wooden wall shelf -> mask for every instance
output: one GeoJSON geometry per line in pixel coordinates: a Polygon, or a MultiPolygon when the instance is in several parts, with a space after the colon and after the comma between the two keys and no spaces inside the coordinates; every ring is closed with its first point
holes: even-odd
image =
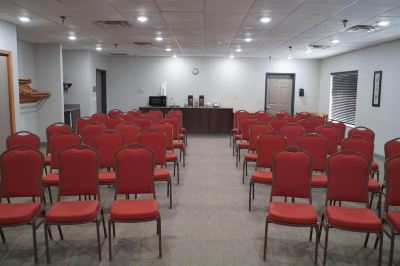
{"type": "Polygon", "coordinates": [[[21,78],[23,79],[19,79],[19,90],[20,102],[21,104],[26,103],[36,103],[44,100],[51,96],[52,95],[48,92],[40,92],[30,87],[31,81],[32,83],[31,79],[25,78],[21,78]]]}

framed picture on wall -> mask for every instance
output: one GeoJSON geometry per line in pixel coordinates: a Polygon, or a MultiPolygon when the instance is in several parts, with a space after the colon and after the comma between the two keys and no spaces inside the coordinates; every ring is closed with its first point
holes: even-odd
{"type": "Polygon", "coordinates": [[[383,71],[376,71],[374,72],[373,87],[372,106],[376,107],[380,107],[381,90],[382,72],[383,71]]]}

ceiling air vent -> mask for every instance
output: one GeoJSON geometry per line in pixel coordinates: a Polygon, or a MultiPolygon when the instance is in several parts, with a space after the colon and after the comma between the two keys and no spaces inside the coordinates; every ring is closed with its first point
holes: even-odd
{"type": "Polygon", "coordinates": [[[135,46],[142,47],[150,47],[155,46],[150,42],[135,42],[133,43],[135,46]]]}
{"type": "Polygon", "coordinates": [[[313,49],[324,49],[329,48],[329,46],[325,46],[316,44],[310,44],[309,47],[313,49]]]}
{"type": "Polygon", "coordinates": [[[351,27],[346,30],[348,32],[354,32],[365,31],[370,32],[375,30],[376,28],[374,26],[370,25],[356,25],[351,27]]]}
{"type": "Polygon", "coordinates": [[[96,24],[102,28],[107,29],[124,29],[129,28],[132,26],[126,21],[96,21],[95,24],[96,24]]]}
{"type": "Polygon", "coordinates": [[[108,55],[113,56],[126,56],[129,54],[123,53],[111,53],[108,55]]]}

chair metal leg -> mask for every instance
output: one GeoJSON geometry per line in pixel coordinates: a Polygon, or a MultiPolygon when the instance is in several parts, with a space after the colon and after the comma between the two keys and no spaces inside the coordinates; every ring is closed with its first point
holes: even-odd
{"type": "Polygon", "coordinates": [[[240,149],[236,148],[236,168],[238,166],[239,158],[239,150],[240,149]]]}
{"type": "Polygon", "coordinates": [[[36,229],[36,221],[35,218],[32,222],[32,226],[33,242],[33,247],[35,263],[39,262],[38,261],[37,248],[36,229]]]}
{"type": "Polygon", "coordinates": [[[167,181],[167,197],[169,197],[169,193],[170,191],[169,187],[170,185],[169,181],[167,181]]]}
{"type": "Polygon", "coordinates": [[[252,182],[250,182],[249,189],[249,211],[251,211],[251,194],[252,186],[252,182]]]}
{"type": "Polygon", "coordinates": [[[50,240],[53,240],[53,238],[50,226],[48,226],[48,232],[50,240]]]}
{"type": "Polygon", "coordinates": [[[96,225],[97,241],[98,257],[99,261],[101,261],[102,260],[101,253],[100,236],[100,228],[99,230],[100,224],[100,222],[97,218],[96,220],[96,225]]]}
{"type": "Polygon", "coordinates": [[[244,184],[245,170],[245,165],[246,161],[245,159],[243,163],[242,174],[242,184],[244,184]]]}
{"type": "Polygon", "coordinates": [[[6,239],[3,231],[1,227],[0,228],[0,235],[3,243],[6,243],[6,239]]]}
{"type": "Polygon", "coordinates": [[[45,239],[46,255],[47,263],[50,263],[51,261],[50,256],[49,245],[48,236],[49,230],[48,226],[46,222],[44,222],[44,229],[45,239]]]}
{"type": "Polygon", "coordinates": [[[48,191],[49,195],[50,203],[53,203],[51,191],[51,186],[48,186],[48,191]]]}
{"type": "Polygon", "coordinates": [[[177,175],[178,179],[177,182],[179,186],[180,178],[180,170],[179,172],[180,168],[179,170],[179,165],[178,161],[176,161],[177,169],[177,175]]]}
{"type": "Polygon", "coordinates": [[[109,261],[112,261],[112,248],[111,233],[112,235],[111,230],[111,225],[112,221],[110,219],[108,222],[108,231],[109,237],[108,241],[109,247],[109,261]]]}
{"type": "Polygon", "coordinates": [[[319,237],[318,222],[315,226],[316,236],[315,252],[315,259],[314,264],[317,265],[318,259],[318,248],[319,240],[318,242],[319,237]]]}
{"type": "Polygon", "coordinates": [[[369,240],[369,237],[370,233],[366,233],[365,241],[364,242],[364,246],[362,247],[366,248],[369,240]]]}
{"type": "Polygon", "coordinates": [[[309,242],[313,241],[312,240],[313,230],[313,227],[310,227],[310,229],[309,242]]]}
{"type": "Polygon", "coordinates": [[[61,240],[64,240],[63,235],[61,228],[61,226],[59,225],[57,225],[58,230],[60,237],[61,240]]]}
{"type": "Polygon", "coordinates": [[[252,183],[252,188],[253,186],[252,193],[253,199],[255,199],[255,183],[252,183]]]}
{"type": "Polygon", "coordinates": [[[380,240],[378,241],[380,242],[379,247],[379,253],[378,262],[378,266],[381,266],[382,262],[382,256],[383,240],[383,232],[380,232],[379,235],[380,240]]]}
{"type": "Polygon", "coordinates": [[[393,262],[394,245],[395,237],[394,231],[392,227],[391,229],[390,244],[389,262],[388,266],[392,266],[393,262]]]}
{"type": "Polygon", "coordinates": [[[159,258],[162,258],[162,247],[161,232],[161,220],[159,217],[157,220],[158,235],[159,239],[159,258]]]}
{"type": "Polygon", "coordinates": [[[102,221],[103,225],[104,237],[107,238],[107,232],[106,227],[104,214],[104,210],[102,208],[101,210],[102,221]]]}
{"type": "Polygon", "coordinates": [[[263,260],[266,261],[267,244],[268,232],[268,220],[266,220],[265,229],[265,234],[264,245],[263,260]]]}
{"type": "Polygon", "coordinates": [[[171,181],[167,181],[169,182],[169,192],[170,196],[169,197],[170,201],[170,205],[169,208],[172,209],[172,186],[171,181]]]}
{"type": "Polygon", "coordinates": [[[185,167],[185,159],[186,153],[184,149],[183,154],[183,167],[185,167]]]}
{"type": "Polygon", "coordinates": [[[173,170],[174,168],[173,175],[174,177],[176,174],[176,161],[174,161],[174,166],[173,170]]]}
{"type": "Polygon", "coordinates": [[[115,222],[112,222],[113,235],[114,239],[116,235],[115,230],[115,222]]]}
{"type": "Polygon", "coordinates": [[[324,249],[323,264],[324,266],[326,265],[327,253],[328,240],[329,236],[329,224],[326,224],[325,227],[325,244],[324,249]]]}

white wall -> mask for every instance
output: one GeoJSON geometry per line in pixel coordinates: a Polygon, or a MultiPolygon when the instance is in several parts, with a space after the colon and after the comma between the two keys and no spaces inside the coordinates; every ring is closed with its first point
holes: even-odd
{"type": "Polygon", "coordinates": [[[222,58],[206,58],[186,57],[182,58],[160,57],[108,57],[107,88],[107,95],[108,109],[115,108],[126,110],[146,105],[150,95],[159,95],[160,85],[163,81],[167,81],[167,93],[168,99],[174,98],[176,102],[182,106],[187,102],[187,95],[194,95],[196,100],[200,94],[205,96],[205,102],[216,100],[222,101],[223,106],[239,109],[246,109],[252,111],[263,110],[265,90],[265,76],[267,72],[280,73],[296,73],[295,111],[316,111],[318,107],[318,100],[319,74],[320,64],[318,60],[278,60],[239,58],[234,59],[222,58]],[[298,97],[298,88],[305,88],[305,98],[298,97]],[[199,68],[200,73],[196,76],[191,73],[194,67],[199,68]],[[144,93],[138,93],[138,87],[144,87],[144,93]]]}
{"type": "Polygon", "coordinates": [[[319,101],[319,111],[328,113],[329,109],[330,85],[330,74],[334,72],[358,70],[357,106],[356,113],[356,126],[365,126],[374,130],[376,134],[375,147],[375,152],[381,155],[384,154],[383,147],[385,142],[392,138],[400,136],[400,124],[398,116],[400,109],[399,101],[400,97],[400,69],[399,65],[400,59],[400,41],[395,41],[348,53],[322,60],[321,65],[320,90],[319,101]],[[372,96],[373,72],[383,70],[382,77],[381,102],[381,107],[372,107],[372,96]]]}

